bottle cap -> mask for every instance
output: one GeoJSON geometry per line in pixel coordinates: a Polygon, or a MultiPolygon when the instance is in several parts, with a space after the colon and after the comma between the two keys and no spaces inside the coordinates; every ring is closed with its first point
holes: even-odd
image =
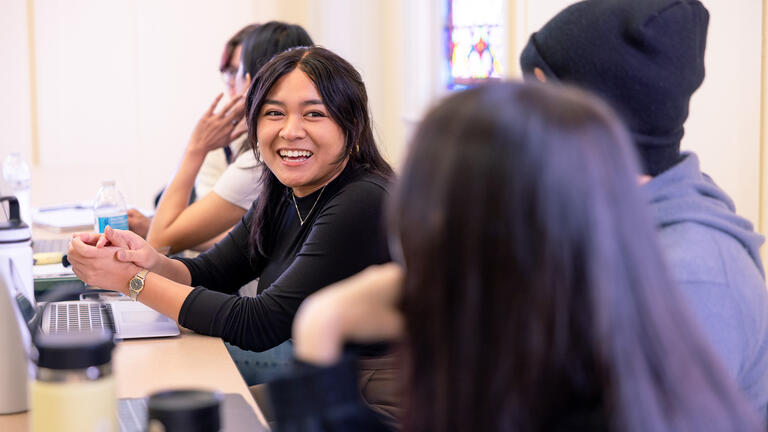
{"type": "Polygon", "coordinates": [[[29,241],[31,237],[31,232],[28,225],[23,222],[20,217],[20,210],[18,201],[15,196],[5,196],[0,198],[0,204],[1,206],[3,201],[8,201],[10,214],[7,222],[4,221],[0,222],[0,244],[15,243],[29,241]]]}
{"type": "Polygon", "coordinates": [[[39,367],[51,369],[83,369],[93,366],[99,366],[110,362],[112,357],[112,351],[115,345],[111,333],[101,332],[88,332],[90,333],[66,334],[39,334],[34,339],[37,355],[36,362],[39,367]]]}
{"type": "Polygon", "coordinates": [[[221,396],[216,392],[201,390],[185,389],[159,392],[151,395],[148,402],[149,431],[153,429],[153,423],[161,423],[166,431],[170,432],[174,431],[207,432],[220,430],[220,415],[219,411],[221,396]]]}
{"type": "Polygon", "coordinates": [[[101,185],[104,186],[113,186],[116,184],[115,180],[111,179],[109,180],[102,180],[101,185]]]}

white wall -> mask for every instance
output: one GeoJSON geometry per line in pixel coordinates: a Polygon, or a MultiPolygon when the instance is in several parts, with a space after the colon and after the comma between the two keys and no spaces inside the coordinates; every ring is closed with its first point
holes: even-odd
{"type": "Polygon", "coordinates": [[[737,0],[728,2],[705,0],[704,3],[710,11],[710,22],[708,42],[705,60],[706,68],[706,78],[701,88],[692,97],[690,118],[686,124],[683,148],[695,151],[700,157],[703,171],[711,175],[715,181],[733,197],[739,214],[746,217],[757,227],[760,213],[761,97],[762,80],[761,73],[762,33],[762,3],[756,0],[737,0]]]}
{"type": "MultiPolygon", "coordinates": [[[[31,135],[29,85],[29,60],[27,42],[26,6],[24,1],[7,1],[0,6],[0,53],[3,59],[3,65],[0,69],[0,123],[0,157],[4,157],[8,152],[20,152],[27,160],[31,160],[31,149],[30,145],[31,135]]],[[[6,190],[0,176],[0,193],[6,190]]]]}
{"type": "MultiPolygon", "coordinates": [[[[229,0],[224,8],[217,2],[175,0],[126,2],[91,0],[36,0],[34,9],[37,73],[40,163],[33,167],[32,202],[37,205],[93,198],[101,179],[113,178],[131,203],[149,208],[153,195],[170,177],[196,121],[222,87],[217,68],[223,44],[232,33],[253,20],[255,3],[249,0],[229,0]]],[[[22,103],[21,113],[29,117],[29,93],[25,70],[1,82],[11,90],[19,89],[16,99],[22,103]]],[[[21,0],[5,0],[1,16],[19,26],[21,35],[26,35],[24,11],[26,2],[21,0]],[[5,14],[6,7],[16,13],[12,18],[5,14]]],[[[0,131],[2,142],[15,135],[14,144],[30,157],[32,144],[25,128],[18,126],[13,134],[0,131]]],[[[0,31],[2,41],[23,55],[27,50],[5,26],[0,31]]]]}

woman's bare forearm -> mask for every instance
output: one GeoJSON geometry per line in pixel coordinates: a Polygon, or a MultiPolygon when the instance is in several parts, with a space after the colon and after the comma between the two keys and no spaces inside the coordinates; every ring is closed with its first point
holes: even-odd
{"type": "Polygon", "coordinates": [[[174,282],[188,286],[191,282],[191,275],[187,267],[180,261],[166,257],[162,257],[152,268],[148,268],[148,270],[174,282]]]}
{"type": "Polygon", "coordinates": [[[173,179],[164,192],[158,205],[147,235],[147,240],[154,248],[159,249],[170,246],[166,233],[182,212],[187,208],[194,185],[195,180],[206,154],[187,150],[177,172],[173,179]]]}

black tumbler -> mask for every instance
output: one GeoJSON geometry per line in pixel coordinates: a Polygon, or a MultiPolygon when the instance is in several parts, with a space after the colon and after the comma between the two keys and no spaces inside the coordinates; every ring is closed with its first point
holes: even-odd
{"type": "Polygon", "coordinates": [[[148,403],[148,431],[181,432],[216,432],[220,430],[220,411],[221,395],[215,392],[200,390],[172,390],[154,393],[150,397],[148,403]]]}

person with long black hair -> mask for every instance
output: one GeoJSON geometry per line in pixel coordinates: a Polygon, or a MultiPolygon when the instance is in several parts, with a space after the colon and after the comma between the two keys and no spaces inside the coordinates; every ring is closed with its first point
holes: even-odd
{"type": "Polygon", "coordinates": [[[218,112],[214,112],[221,96],[217,97],[195,127],[178,169],[159,202],[146,238],[153,247],[174,253],[192,248],[206,250],[225,235],[245,214],[259,194],[257,183],[261,173],[260,166],[247,142],[238,141],[230,156],[232,162],[215,182],[212,191],[189,205],[189,199],[195,185],[195,179],[207,154],[231,144],[233,139],[247,131],[243,96],[249,87],[251,79],[273,56],[293,47],[313,45],[313,41],[301,26],[272,21],[251,29],[241,44],[242,57],[234,80],[238,93],[218,112]]]}
{"type": "MultiPolygon", "coordinates": [[[[365,85],[354,67],[336,54],[319,47],[301,47],[276,55],[255,75],[246,99],[249,141],[264,166],[259,198],[232,231],[211,249],[193,259],[171,259],[160,254],[139,236],[127,231],[109,230],[102,236],[91,233],[77,234],[71,243],[70,257],[75,273],[88,284],[122,292],[175,319],[185,327],[203,334],[221,337],[224,341],[248,350],[263,351],[290,339],[293,317],[301,302],[316,290],[357,273],[368,266],[390,262],[384,226],[383,205],[393,171],[379,153],[372,132],[365,85]],[[258,294],[254,297],[239,297],[234,293],[241,285],[258,277],[258,294]]],[[[389,415],[397,405],[382,376],[390,374],[387,345],[364,345],[355,349],[361,356],[372,361],[370,367],[361,366],[362,391],[369,403],[389,415]]]]}
{"type": "Polygon", "coordinates": [[[400,382],[404,395],[403,431],[759,431],[759,420],[705,342],[669,276],[637,179],[638,167],[627,132],[606,104],[579,90],[539,84],[505,83],[487,85],[452,95],[426,115],[413,137],[402,175],[390,202],[390,240],[398,264],[376,267],[307,298],[298,313],[293,331],[297,361],[295,374],[269,385],[276,407],[277,431],[372,430],[384,427],[357,399],[353,377],[354,357],[342,354],[344,343],[399,339],[403,344],[405,374],[400,382]],[[334,391],[323,390],[332,381],[334,391]]]}

